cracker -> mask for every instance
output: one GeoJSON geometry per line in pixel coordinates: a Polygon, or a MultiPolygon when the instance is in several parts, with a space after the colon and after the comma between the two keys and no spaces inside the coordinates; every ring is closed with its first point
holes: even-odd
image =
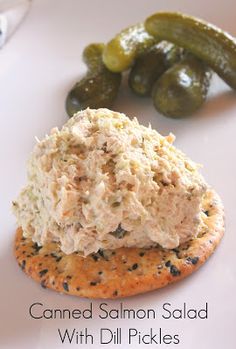
{"type": "Polygon", "coordinates": [[[224,233],[224,214],[222,204],[217,194],[212,190],[208,190],[202,206],[204,221],[205,225],[197,237],[173,250],[167,250],[160,247],[155,247],[147,249],[137,248],[122,248],[115,250],[101,250],[84,258],[75,253],[68,255],[64,254],[57,243],[49,243],[42,247],[33,242],[28,238],[23,237],[21,228],[17,228],[14,251],[17,261],[22,270],[36,281],[40,283],[42,287],[72,295],[91,298],[117,298],[130,296],[160,288],[180,280],[189,275],[199,268],[215,250],[224,233]]]}

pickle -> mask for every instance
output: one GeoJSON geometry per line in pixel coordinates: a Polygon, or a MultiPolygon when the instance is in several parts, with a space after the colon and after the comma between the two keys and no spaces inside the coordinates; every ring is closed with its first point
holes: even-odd
{"type": "Polygon", "coordinates": [[[105,44],[101,43],[92,43],[85,47],[82,54],[83,60],[89,70],[91,71],[95,69],[100,69],[100,68],[102,64],[102,57],[103,51],[105,47],[105,44]]]}
{"type": "Polygon", "coordinates": [[[110,71],[117,72],[121,72],[128,69],[133,63],[137,56],[146,49],[154,44],[157,40],[147,33],[144,27],[143,22],[125,29],[115,36],[106,46],[103,53],[103,61],[106,66],[110,71]]]}
{"type": "Polygon", "coordinates": [[[163,115],[174,118],[179,118],[188,116],[194,113],[197,109],[201,107],[206,98],[209,87],[212,74],[206,63],[191,55],[187,55],[182,60],[174,65],[166,71],[154,85],[152,93],[152,96],[155,108],[163,115]]]}
{"type": "Polygon", "coordinates": [[[77,112],[88,107],[96,109],[99,108],[111,108],[114,101],[118,93],[121,82],[121,74],[110,72],[104,65],[102,61],[103,44],[91,44],[84,49],[83,55],[83,59],[88,68],[87,74],[80,81],[76,83],[68,94],[66,100],[66,110],[69,116],[71,117],[77,112]]]}
{"type": "Polygon", "coordinates": [[[174,43],[175,44],[184,48],[207,63],[231,88],[236,89],[236,42],[234,38],[227,33],[213,25],[198,19],[178,13],[164,12],[162,13],[157,13],[146,19],[145,26],[146,30],[152,35],[174,43]]]}
{"type": "Polygon", "coordinates": [[[163,41],[153,46],[148,49],[142,54],[137,58],[130,72],[129,77],[129,85],[133,92],[141,96],[150,96],[154,82],[171,66],[175,63],[180,60],[183,50],[177,46],[171,43],[163,41]]]}

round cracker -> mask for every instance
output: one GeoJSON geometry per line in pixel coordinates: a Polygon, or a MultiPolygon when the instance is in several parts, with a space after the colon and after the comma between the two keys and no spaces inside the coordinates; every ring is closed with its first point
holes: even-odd
{"type": "Polygon", "coordinates": [[[101,250],[84,258],[75,253],[68,255],[64,254],[57,243],[49,243],[41,247],[28,238],[23,237],[21,228],[17,228],[14,251],[16,258],[22,270],[45,288],[49,288],[59,292],[83,297],[96,298],[117,298],[130,296],[160,288],[180,280],[189,275],[199,268],[215,250],[224,233],[224,213],[222,204],[218,196],[213,190],[208,190],[202,206],[204,221],[204,225],[199,235],[195,238],[173,250],[167,250],[160,247],[155,247],[147,249],[137,248],[122,248],[115,250],[101,250]]]}

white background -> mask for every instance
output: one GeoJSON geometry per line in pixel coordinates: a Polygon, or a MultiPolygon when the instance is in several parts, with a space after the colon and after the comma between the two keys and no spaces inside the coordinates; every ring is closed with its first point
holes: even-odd
{"type": "MultiPolygon", "coordinates": [[[[122,348],[152,348],[211,349],[236,348],[235,327],[236,305],[235,301],[236,281],[235,263],[236,227],[236,141],[235,137],[236,123],[236,94],[215,76],[209,100],[198,114],[191,119],[181,120],[167,119],[157,113],[152,106],[150,100],[135,98],[126,87],[122,89],[114,109],[124,112],[131,116],[137,116],[140,121],[145,124],[151,123],[161,134],[175,133],[177,137],[176,145],[196,161],[202,163],[204,167],[202,171],[206,179],[220,194],[225,206],[227,227],[225,237],[215,253],[199,271],[180,283],[161,290],[123,300],[125,306],[136,309],[140,307],[159,309],[164,302],[171,302],[174,308],[180,306],[185,302],[192,307],[202,307],[207,301],[209,306],[209,318],[205,320],[177,320],[167,321],[160,318],[151,321],[131,320],[32,320],[28,313],[29,306],[34,302],[40,302],[49,308],[72,308],[84,307],[89,304],[89,300],[62,295],[44,289],[24,275],[16,263],[12,253],[15,225],[15,220],[11,213],[11,200],[15,198],[26,181],[26,161],[34,143],[34,136],[41,138],[54,126],[61,126],[67,119],[64,107],[65,95],[72,85],[86,71],[80,57],[84,46],[91,42],[106,42],[117,32],[123,28],[142,20],[149,15],[161,9],[168,10],[177,10],[201,17],[218,25],[236,36],[236,0],[200,0],[196,1],[182,0],[157,1],[153,0],[122,0],[118,1],[106,0],[34,0],[31,11],[23,24],[14,36],[0,52],[0,212],[1,222],[0,245],[0,349],[77,348],[100,348],[100,346],[60,345],[57,328],[80,328],[88,327],[94,334],[101,327],[121,327],[125,330],[129,327],[136,327],[146,332],[151,326],[155,329],[162,327],[165,332],[172,334],[178,333],[181,341],[180,345],[123,345],[122,348]]],[[[119,306],[120,300],[106,302],[113,308],[119,306]]],[[[121,346],[106,345],[105,348],[121,348],[121,346]]],[[[93,301],[94,306],[98,306],[101,301],[93,301]]]]}

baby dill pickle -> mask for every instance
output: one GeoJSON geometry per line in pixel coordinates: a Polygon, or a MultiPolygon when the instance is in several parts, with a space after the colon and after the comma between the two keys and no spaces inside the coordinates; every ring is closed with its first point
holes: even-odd
{"type": "Polygon", "coordinates": [[[118,93],[121,81],[121,73],[113,73],[106,68],[102,61],[102,54],[104,46],[103,44],[90,44],[84,50],[83,55],[83,59],[88,68],[88,71],[84,78],[77,82],[68,94],[66,100],[66,110],[69,116],[71,117],[77,112],[88,107],[96,109],[99,108],[111,108],[114,101],[118,93]]]}
{"type": "Polygon", "coordinates": [[[132,67],[129,76],[129,85],[133,92],[141,96],[150,96],[154,82],[171,66],[175,63],[180,60],[183,50],[177,46],[171,43],[163,41],[148,49],[139,56],[132,67]]]}
{"type": "Polygon", "coordinates": [[[125,29],[115,36],[106,46],[103,53],[103,61],[105,65],[110,71],[117,72],[121,72],[128,69],[133,63],[136,57],[143,51],[147,48],[153,45],[157,40],[155,39],[149,34],[146,31],[143,22],[125,29]]]}
{"type": "Polygon", "coordinates": [[[152,96],[155,108],[162,114],[169,117],[176,118],[184,117],[190,115],[202,106],[206,98],[209,87],[212,74],[211,71],[205,63],[192,55],[189,54],[180,61],[167,70],[154,85],[152,93],[152,96]]]}
{"type": "Polygon", "coordinates": [[[207,63],[231,88],[236,89],[236,40],[227,33],[215,26],[199,19],[179,13],[165,12],[157,13],[149,17],[145,22],[145,29],[152,35],[174,43],[184,48],[207,63]]]}

